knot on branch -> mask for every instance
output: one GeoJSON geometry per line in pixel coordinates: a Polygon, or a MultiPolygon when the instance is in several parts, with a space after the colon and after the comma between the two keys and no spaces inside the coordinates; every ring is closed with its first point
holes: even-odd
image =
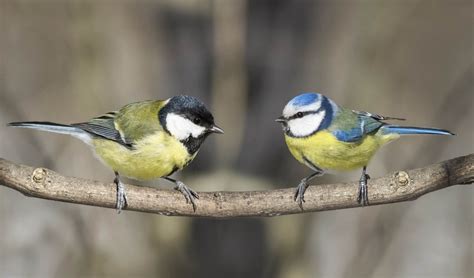
{"type": "Polygon", "coordinates": [[[395,174],[395,178],[397,182],[398,186],[403,187],[408,186],[411,182],[411,180],[407,172],[403,171],[400,171],[395,174]]]}
{"type": "Polygon", "coordinates": [[[34,183],[38,184],[42,184],[45,180],[47,176],[47,170],[43,168],[37,168],[33,171],[31,179],[34,183]]]}

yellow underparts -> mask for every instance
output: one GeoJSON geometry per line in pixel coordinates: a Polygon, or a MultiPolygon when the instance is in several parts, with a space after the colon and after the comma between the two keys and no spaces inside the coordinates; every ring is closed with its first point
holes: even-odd
{"type": "Polygon", "coordinates": [[[194,157],[189,155],[185,146],[180,142],[163,131],[159,131],[153,135],[147,136],[143,139],[135,142],[133,149],[129,149],[113,141],[99,138],[93,140],[93,145],[97,154],[103,161],[107,165],[122,175],[139,180],[149,180],[159,178],[168,175],[175,169],[181,169],[189,163],[194,157]]]}
{"type": "Polygon", "coordinates": [[[320,131],[311,136],[303,138],[295,138],[285,135],[285,139],[290,151],[295,158],[300,162],[307,165],[303,158],[304,157],[312,163],[321,169],[338,170],[340,171],[357,169],[367,165],[374,154],[381,146],[393,140],[397,139],[400,135],[392,134],[385,135],[377,133],[372,135],[366,135],[361,141],[352,143],[339,141],[332,133],[325,131],[320,131]]]}

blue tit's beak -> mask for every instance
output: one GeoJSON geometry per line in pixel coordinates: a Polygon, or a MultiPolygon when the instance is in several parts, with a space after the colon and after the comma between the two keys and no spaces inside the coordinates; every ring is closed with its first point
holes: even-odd
{"type": "Polygon", "coordinates": [[[222,129],[219,127],[215,125],[213,125],[209,130],[208,128],[209,132],[221,134],[225,134],[224,133],[223,129],[222,129]]]}
{"type": "Polygon", "coordinates": [[[276,122],[283,123],[287,122],[287,121],[284,116],[281,116],[276,119],[275,120],[276,122]]]}

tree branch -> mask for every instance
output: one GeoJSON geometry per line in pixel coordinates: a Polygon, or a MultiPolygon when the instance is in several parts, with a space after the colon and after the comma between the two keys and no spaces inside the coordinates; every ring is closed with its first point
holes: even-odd
{"type": "MultiPolygon", "coordinates": [[[[185,203],[184,198],[180,193],[173,190],[161,190],[149,187],[130,185],[125,185],[128,199],[128,205],[126,209],[172,216],[195,216],[217,218],[244,217],[253,216],[272,216],[357,207],[361,205],[356,202],[358,187],[357,182],[311,186],[306,190],[303,212],[293,200],[295,188],[261,191],[233,192],[199,192],[200,198],[197,202],[197,209],[194,213],[191,205],[185,203]]],[[[66,202],[111,208],[115,208],[116,188],[114,184],[71,177],[66,177],[47,169],[20,165],[0,158],[0,184],[4,185],[20,192],[27,196],[66,202]]],[[[406,171],[400,171],[369,181],[369,199],[370,205],[375,205],[413,200],[430,192],[458,184],[470,184],[474,182],[474,153],[466,156],[456,158],[422,168],[406,171]]]]}

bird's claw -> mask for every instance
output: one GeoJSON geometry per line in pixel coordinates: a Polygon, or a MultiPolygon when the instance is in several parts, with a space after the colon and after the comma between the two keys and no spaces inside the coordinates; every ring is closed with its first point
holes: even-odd
{"type": "Polygon", "coordinates": [[[294,197],[294,201],[297,202],[301,210],[303,210],[303,203],[305,202],[304,195],[308,185],[305,180],[304,180],[300,182],[296,190],[294,197]]]}
{"type": "Polygon", "coordinates": [[[128,204],[124,186],[122,182],[120,180],[116,180],[117,190],[116,206],[117,212],[119,215],[121,213],[122,209],[124,209],[127,205],[128,204]]]}
{"type": "Polygon", "coordinates": [[[370,177],[368,174],[363,174],[360,180],[359,181],[359,189],[357,201],[360,205],[365,206],[369,205],[368,197],[368,193],[367,180],[371,178],[370,177]]]}
{"type": "Polygon", "coordinates": [[[199,199],[199,196],[195,191],[188,187],[182,182],[178,181],[176,181],[176,185],[175,189],[183,194],[186,200],[186,203],[191,203],[193,207],[193,211],[195,212],[197,207],[195,201],[197,199],[199,199]]]}

